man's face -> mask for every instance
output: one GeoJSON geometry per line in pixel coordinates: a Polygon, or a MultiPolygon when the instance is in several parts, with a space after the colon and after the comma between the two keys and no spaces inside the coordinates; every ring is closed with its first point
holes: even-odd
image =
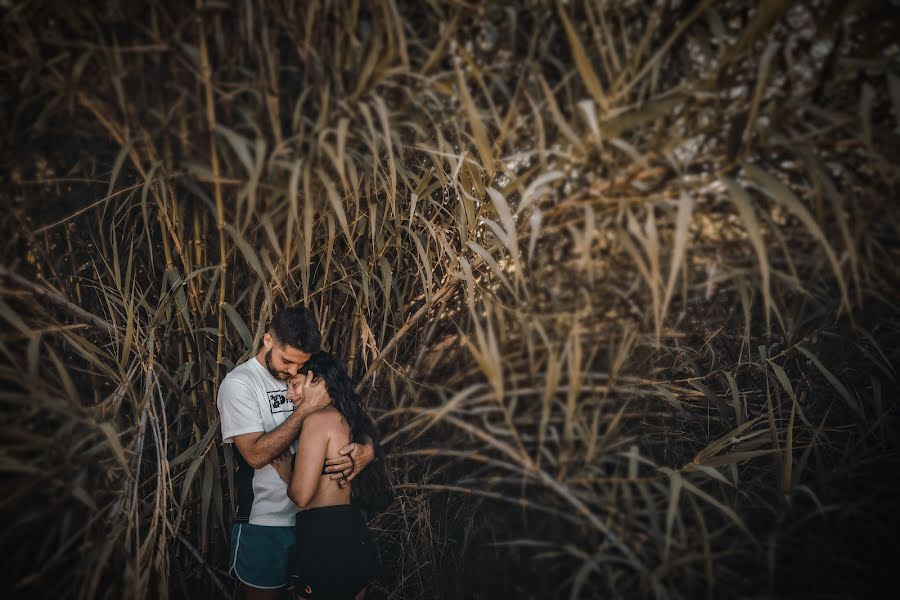
{"type": "Polygon", "coordinates": [[[296,375],[299,368],[310,358],[310,354],[292,346],[281,344],[267,332],[264,337],[264,343],[267,350],[265,357],[266,366],[271,375],[277,379],[283,381],[287,381],[296,375]]]}

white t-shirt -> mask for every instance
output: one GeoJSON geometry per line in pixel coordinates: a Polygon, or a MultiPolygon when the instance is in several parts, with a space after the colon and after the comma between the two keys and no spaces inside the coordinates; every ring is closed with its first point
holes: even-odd
{"type": "MultiPolygon", "coordinates": [[[[293,402],[287,398],[287,382],[278,380],[253,356],[227,374],[219,388],[217,402],[221,418],[222,435],[224,443],[233,443],[234,436],[255,432],[270,432],[284,422],[294,410],[293,402]]],[[[260,469],[251,468],[235,448],[236,469],[235,473],[236,521],[265,526],[293,526],[298,508],[287,495],[287,485],[280,477],[273,466],[267,465],[260,469]]],[[[296,450],[292,443],[291,451],[296,450]]]]}

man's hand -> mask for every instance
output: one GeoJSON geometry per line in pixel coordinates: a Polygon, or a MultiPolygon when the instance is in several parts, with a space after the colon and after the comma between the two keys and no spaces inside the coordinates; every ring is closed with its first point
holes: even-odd
{"type": "MultiPolygon", "coordinates": [[[[323,381],[312,384],[314,375],[311,371],[305,376],[295,377],[289,382],[287,396],[294,404],[294,412],[280,425],[270,432],[263,433],[261,425],[259,431],[234,436],[234,444],[248,464],[255,469],[261,469],[275,460],[278,456],[286,451],[299,434],[306,417],[331,403],[323,381]]],[[[256,400],[251,397],[249,403],[255,404],[256,400]]]]}
{"type": "Polygon", "coordinates": [[[339,451],[340,456],[325,461],[325,473],[330,474],[332,480],[337,480],[342,488],[345,483],[353,480],[374,458],[374,449],[371,444],[350,443],[339,451]]]}
{"type": "Polygon", "coordinates": [[[310,412],[324,408],[330,404],[331,400],[327,392],[324,381],[320,381],[314,384],[312,382],[315,374],[309,370],[305,376],[299,375],[291,379],[289,383],[287,395],[288,399],[292,401],[296,410],[302,406],[310,412]]]}

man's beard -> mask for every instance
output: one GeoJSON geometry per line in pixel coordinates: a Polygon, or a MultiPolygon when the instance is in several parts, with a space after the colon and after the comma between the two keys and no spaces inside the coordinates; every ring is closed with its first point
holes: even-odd
{"type": "Polygon", "coordinates": [[[278,371],[273,368],[272,363],[272,352],[270,349],[265,355],[265,361],[267,369],[274,378],[280,381],[288,381],[291,377],[290,373],[282,371],[278,371]]]}

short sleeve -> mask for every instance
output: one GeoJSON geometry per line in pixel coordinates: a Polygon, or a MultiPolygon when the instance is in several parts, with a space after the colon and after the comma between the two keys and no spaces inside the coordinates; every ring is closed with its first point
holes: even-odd
{"type": "Polygon", "coordinates": [[[258,402],[249,387],[237,380],[226,378],[219,387],[217,403],[220,414],[223,442],[232,443],[234,437],[243,434],[264,431],[263,421],[258,402]]]}

